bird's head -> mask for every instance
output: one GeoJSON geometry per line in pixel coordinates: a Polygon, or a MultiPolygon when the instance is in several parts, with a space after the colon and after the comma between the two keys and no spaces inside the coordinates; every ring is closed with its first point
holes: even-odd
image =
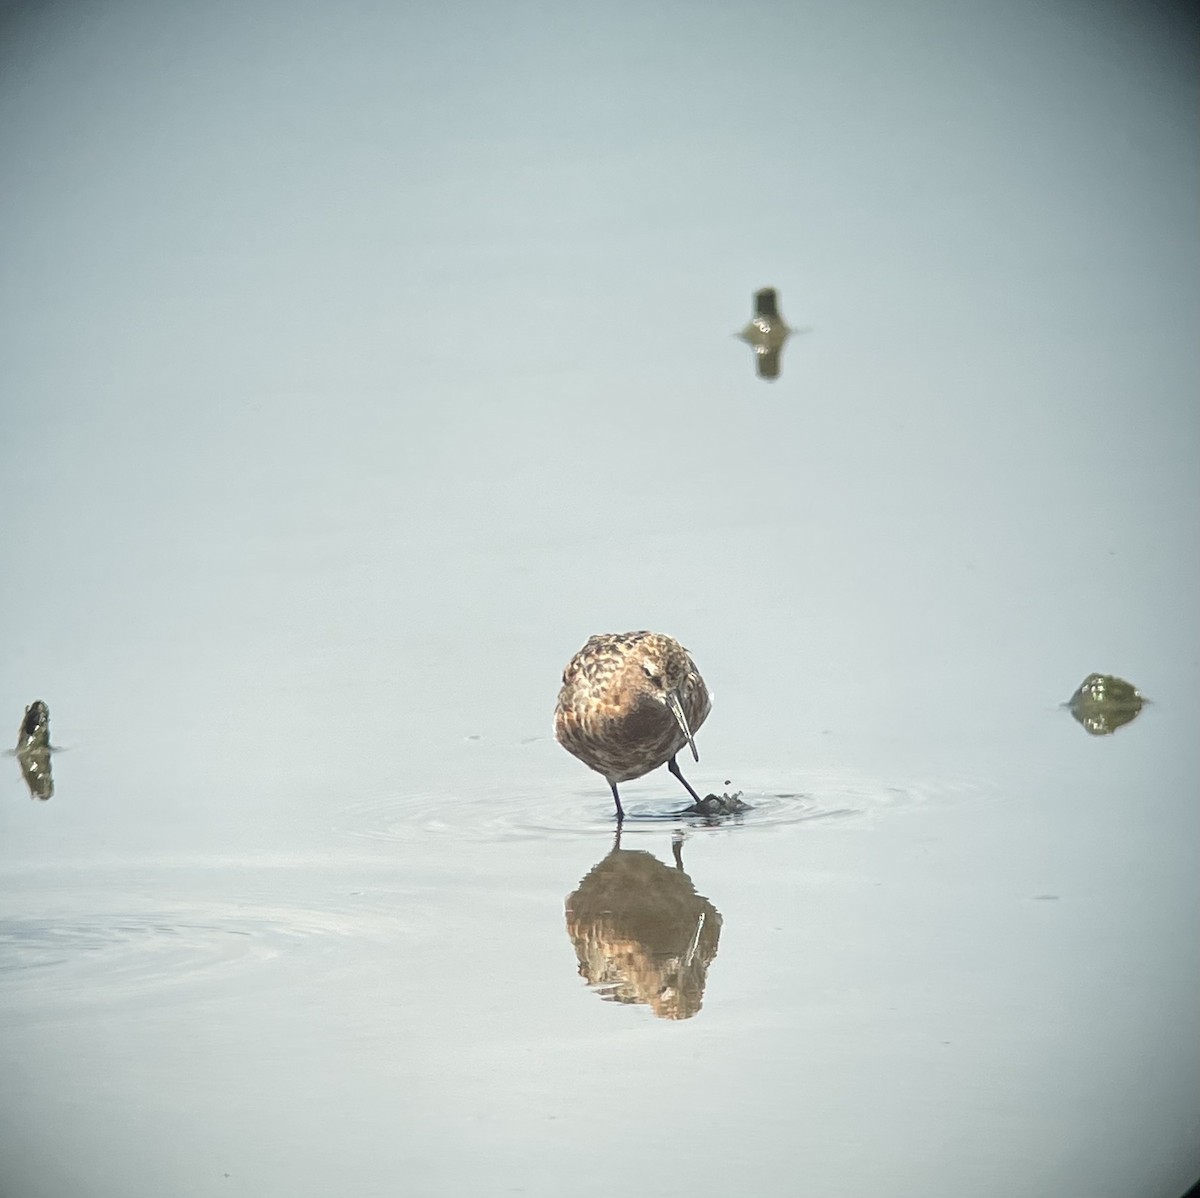
{"type": "Polygon", "coordinates": [[[640,653],[635,654],[630,667],[639,690],[653,700],[662,704],[671,712],[686,740],[696,761],[700,760],[682,700],[682,694],[691,669],[690,661],[677,645],[664,643],[656,639],[649,641],[640,653]]]}

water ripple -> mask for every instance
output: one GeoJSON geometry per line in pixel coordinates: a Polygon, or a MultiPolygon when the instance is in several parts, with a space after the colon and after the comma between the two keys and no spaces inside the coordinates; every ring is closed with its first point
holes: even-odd
{"type": "Polygon", "coordinates": [[[330,951],[350,938],[384,938],[395,921],[366,912],[208,904],[167,910],[138,911],[128,907],[57,917],[38,915],[0,917],[0,1004],[61,1010],[83,1004],[112,1003],[133,1008],[153,995],[160,999],[173,992],[194,995],[212,980],[223,986],[235,972],[246,970],[303,947],[310,952],[330,951]],[[30,1004],[30,993],[40,995],[38,1003],[30,1004]]]}
{"type": "MultiPolygon", "coordinates": [[[[349,838],[377,841],[416,841],[439,836],[484,841],[588,837],[615,829],[611,798],[597,787],[560,790],[541,785],[519,795],[422,793],[402,796],[377,796],[340,809],[335,830],[349,838]]],[[[673,824],[681,827],[766,828],[833,820],[852,826],[869,824],[907,809],[932,804],[953,804],[982,797],[986,790],[978,784],[940,780],[891,784],[868,778],[829,773],[807,774],[794,780],[792,787],[775,789],[768,784],[726,790],[751,806],[746,812],[717,818],[686,814],[687,798],[669,793],[639,800],[631,786],[623,796],[627,816],[623,829],[627,833],[673,824]]]]}

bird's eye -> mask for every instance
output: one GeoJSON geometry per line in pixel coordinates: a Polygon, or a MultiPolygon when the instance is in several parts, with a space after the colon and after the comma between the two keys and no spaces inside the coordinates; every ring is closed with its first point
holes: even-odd
{"type": "Polygon", "coordinates": [[[654,682],[659,682],[661,679],[655,667],[648,663],[643,663],[643,669],[648,679],[654,682]]]}

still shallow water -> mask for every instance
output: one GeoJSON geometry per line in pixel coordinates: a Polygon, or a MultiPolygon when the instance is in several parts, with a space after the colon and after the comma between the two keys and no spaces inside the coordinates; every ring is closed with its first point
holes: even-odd
{"type": "Polygon", "coordinates": [[[224,12],[112,3],[10,18],[3,44],[4,282],[0,692],[14,728],[35,696],[50,703],[54,798],[31,799],[15,757],[0,757],[0,1193],[23,1196],[604,1194],[1178,1195],[1200,1172],[1197,683],[1197,259],[1194,83],[1175,23],[1115,23],[1069,5],[994,13],[928,6],[593,13],[453,6],[419,16],[361,5],[224,12]],[[665,771],[624,787],[630,818],[617,845],[606,785],[553,744],[549,720],[562,666],[590,633],[643,626],[680,637],[717,696],[688,776],[701,792],[740,792],[754,810],[715,826],[677,815],[687,797],[665,771]],[[1115,736],[1090,737],[1060,705],[1093,669],[1128,677],[1153,701],[1115,736]],[[762,383],[735,332],[768,282],[805,336],[788,345],[779,382],[762,383]]]}

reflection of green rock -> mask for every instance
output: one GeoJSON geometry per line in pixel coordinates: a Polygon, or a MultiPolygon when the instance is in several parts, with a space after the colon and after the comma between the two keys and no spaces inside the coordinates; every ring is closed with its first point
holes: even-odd
{"type": "Polygon", "coordinates": [[[1084,680],[1070,700],[1068,705],[1074,717],[1089,734],[1097,736],[1111,734],[1118,728],[1134,720],[1140,712],[1145,701],[1133,685],[1115,676],[1092,673],[1084,680]]]}
{"type": "Polygon", "coordinates": [[[17,754],[23,777],[32,797],[41,800],[47,800],[54,796],[54,786],[49,749],[30,749],[17,754]]]}

